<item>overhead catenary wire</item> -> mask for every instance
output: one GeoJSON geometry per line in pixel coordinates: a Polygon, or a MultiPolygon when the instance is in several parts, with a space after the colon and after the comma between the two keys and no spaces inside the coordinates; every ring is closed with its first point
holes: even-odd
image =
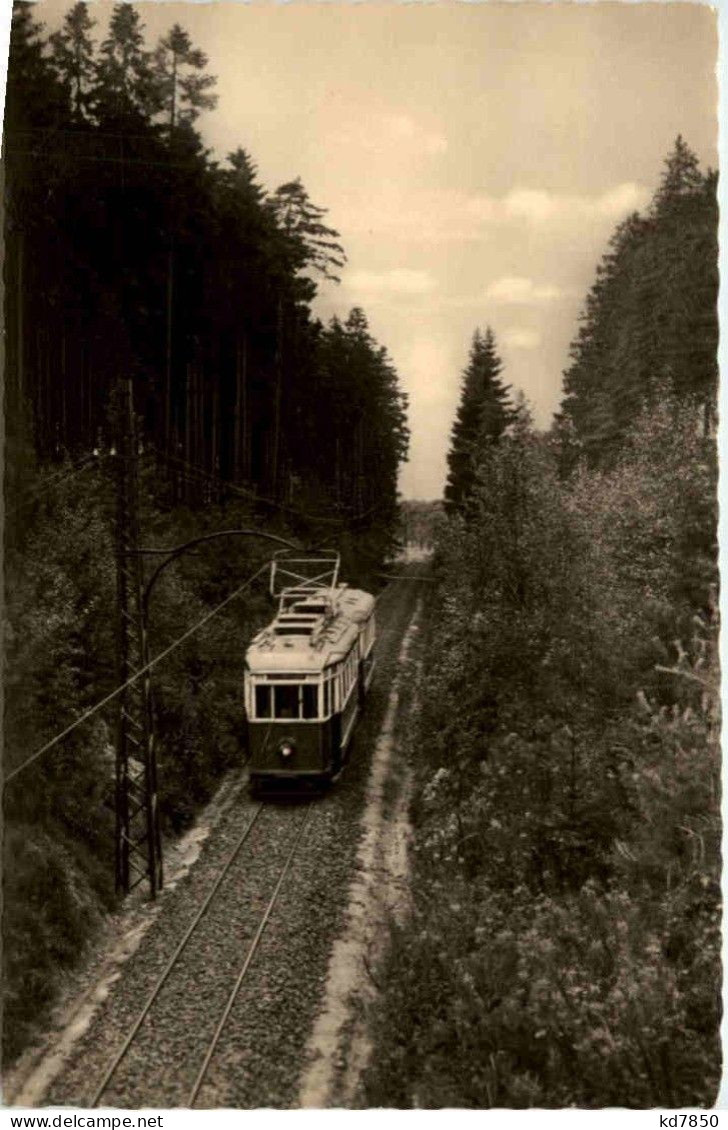
{"type": "MultiPolygon", "coordinates": [[[[4,783],[8,784],[57,745],[77,728],[92,717],[121,694],[183,643],[253,583],[268,567],[267,562],[242,585],[232,593],[131,677],[91,707],[17,766],[4,776],[4,783]]],[[[227,487],[254,501],[268,503],[313,521],[324,521],[341,526],[345,520],[320,518],[297,511],[271,500],[261,498],[252,492],[246,491],[211,475],[207,472],[173,456],[162,455],[162,458],[182,463],[191,470],[220,486],[227,487]]],[[[106,457],[91,452],[75,467],[55,478],[59,482],[80,472],[93,460],[106,457]]],[[[147,450],[139,455],[161,454],[147,450]]],[[[368,514],[379,507],[374,507],[368,514]]]]}
{"type": "Polygon", "coordinates": [[[95,464],[107,457],[94,451],[89,453],[69,468],[65,468],[46,480],[29,489],[8,511],[6,516],[12,516],[23,509],[39,500],[62,483],[68,481],[95,464]]]}
{"type": "Polygon", "coordinates": [[[412,575],[412,576],[403,574],[399,575],[384,573],[378,573],[377,576],[383,579],[391,581],[400,580],[415,582],[435,583],[435,579],[431,577],[425,576],[412,575]]]}
{"type": "Polygon", "coordinates": [[[243,584],[207,613],[195,624],[154,657],[125,682],[116,688],[40,748],[18,766],[5,775],[4,782],[8,783],[57,745],[79,726],[92,717],[151,670],[214,617],[219,612],[251,586],[258,577],[268,569],[267,561],[243,584]]]}
{"type": "Polygon", "coordinates": [[[202,468],[198,467],[179,457],[156,450],[155,453],[161,460],[176,464],[220,490],[245,499],[255,504],[265,505],[307,521],[340,527],[359,524],[382,508],[382,503],[377,503],[362,513],[334,518],[328,515],[310,513],[268,497],[229,481],[202,468]]]}
{"type": "MultiPolygon", "coordinates": [[[[119,157],[95,156],[83,154],[68,154],[58,151],[50,154],[54,156],[58,156],[67,161],[70,160],[82,162],[117,165],[136,167],[148,167],[186,169],[191,167],[187,164],[179,162],[159,161],[121,156],[119,157]]],[[[37,149],[21,149],[12,147],[5,150],[5,157],[13,156],[39,158],[48,157],[48,151],[37,149]]]]}
{"type": "Polygon", "coordinates": [[[240,486],[211,473],[188,462],[180,457],[157,451],[158,457],[165,461],[177,464],[192,474],[208,482],[211,486],[247,500],[253,503],[270,506],[279,510],[310,521],[341,526],[346,524],[347,518],[332,518],[328,515],[316,515],[305,512],[281,502],[259,494],[255,491],[240,486]]]}

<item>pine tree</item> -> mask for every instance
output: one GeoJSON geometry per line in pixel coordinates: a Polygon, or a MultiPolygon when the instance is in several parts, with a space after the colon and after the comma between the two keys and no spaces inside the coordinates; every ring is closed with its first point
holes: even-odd
{"type": "Polygon", "coordinates": [[[65,122],[68,110],[67,91],[59,80],[44,50],[43,25],[34,19],[36,5],[26,0],[15,0],[12,11],[10,34],[10,52],[7,76],[4,133],[9,158],[15,159],[17,152],[26,149],[27,145],[19,145],[17,133],[30,128],[51,128],[65,122]]]}
{"type": "MultiPolygon", "coordinates": [[[[239,147],[221,165],[211,162],[194,130],[194,116],[213,102],[203,56],[179,27],[174,27],[155,56],[148,48],[137,5],[116,4],[94,60],[87,10],[78,2],[51,47],[23,2],[14,13],[8,88],[6,195],[6,254],[13,280],[6,296],[13,425],[19,435],[20,408],[27,400],[33,445],[41,458],[88,452],[105,425],[109,379],[118,368],[134,368],[137,403],[146,434],[173,464],[180,457],[218,479],[238,481],[287,506],[319,514],[336,509],[340,523],[357,519],[354,540],[365,537],[380,559],[397,523],[397,470],[407,448],[406,406],[391,360],[371,336],[361,310],[329,332],[310,314],[318,277],[334,278],[346,259],[335,231],[325,223],[326,209],[313,204],[299,179],[270,194],[259,182],[252,156],[239,147]],[[127,358],[118,356],[119,326],[123,327],[127,358]]],[[[175,469],[167,497],[170,504],[203,502],[203,492],[175,469]]]]}
{"type": "Polygon", "coordinates": [[[65,16],[62,29],[51,36],[49,41],[54,65],[61,80],[69,90],[72,112],[77,122],[89,117],[90,101],[90,92],[95,79],[94,45],[90,34],[97,21],[91,20],[85,0],[79,0],[65,16]]]}
{"type": "Polygon", "coordinates": [[[587,299],[578,334],[571,347],[571,363],[564,375],[563,416],[570,423],[571,433],[592,465],[613,466],[630,428],[645,404],[652,403],[667,391],[699,408],[709,426],[713,415],[717,378],[718,325],[716,308],[718,285],[716,174],[701,174],[695,153],[678,137],[647,216],[631,215],[617,226],[587,299]]]}
{"type": "Polygon", "coordinates": [[[259,184],[257,179],[258,173],[255,163],[244,148],[239,147],[228,155],[230,170],[222,170],[223,181],[233,192],[237,200],[256,206],[261,206],[265,196],[265,191],[259,184]]]}
{"type": "Polygon", "coordinates": [[[700,171],[697,158],[679,135],[673,150],[666,162],[661,184],[655,196],[650,213],[658,238],[661,321],[665,375],[680,398],[692,400],[707,408],[712,407],[717,385],[718,323],[717,319],[718,265],[716,176],[710,169],[704,176],[700,171]]]}
{"type": "Polygon", "coordinates": [[[144,46],[144,27],[134,5],[122,3],[114,5],[106,39],[101,44],[95,96],[97,114],[100,119],[127,124],[130,119],[137,124],[149,125],[152,116],[161,106],[161,94],[151,69],[151,56],[144,46]]]}
{"type": "Polygon", "coordinates": [[[665,167],[660,186],[653,203],[653,211],[656,215],[673,205],[677,198],[683,198],[701,190],[704,178],[700,171],[697,157],[684,140],[682,135],[678,135],[673,150],[665,162],[665,167]]]}
{"type": "Polygon", "coordinates": [[[217,103],[217,96],[209,92],[216,83],[216,77],[203,73],[208,61],[205,53],[194,47],[189,35],[178,23],[160,41],[155,53],[156,74],[161,93],[165,127],[170,141],[179,128],[192,125],[202,110],[214,109],[217,103]]]}
{"type": "Polygon", "coordinates": [[[309,269],[330,280],[338,281],[337,271],[343,267],[346,261],[346,255],[338,240],[339,233],[321,222],[327,210],[313,204],[299,177],[295,180],[279,186],[269,199],[268,205],[286,240],[287,252],[297,272],[309,269]]]}
{"type": "Polygon", "coordinates": [[[488,326],[484,334],[477,328],[472,339],[468,365],[463,373],[461,397],[451,435],[451,445],[448,457],[449,472],[445,492],[445,507],[449,514],[465,512],[476,483],[477,465],[488,445],[498,441],[511,420],[512,414],[509,398],[510,386],[504,385],[500,378],[502,363],[496,349],[495,334],[488,326]]]}

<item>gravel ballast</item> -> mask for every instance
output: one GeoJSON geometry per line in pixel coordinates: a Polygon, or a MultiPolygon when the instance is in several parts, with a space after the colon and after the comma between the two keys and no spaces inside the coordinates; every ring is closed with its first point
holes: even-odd
{"type": "MultiPolygon", "coordinates": [[[[268,801],[209,907],[98,1105],[138,1108],[184,1106],[209,1043],[302,820],[310,810],[309,820],[260,944],[227,1021],[195,1105],[199,1107],[290,1107],[296,1105],[304,1050],[322,999],[331,949],[341,929],[361,831],[361,819],[372,752],[382,724],[402,638],[415,608],[418,584],[394,583],[381,597],[378,608],[378,663],[367,706],[355,733],[348,767],[340,780],[327,794],[311,799],[268,801]]],[[[175,889],[165,892],[157,917],[61,1070],[38,1104],[87,1106],[160,975],[258,807],[243,790],[208,840],[195,864],[175,889]]]]}

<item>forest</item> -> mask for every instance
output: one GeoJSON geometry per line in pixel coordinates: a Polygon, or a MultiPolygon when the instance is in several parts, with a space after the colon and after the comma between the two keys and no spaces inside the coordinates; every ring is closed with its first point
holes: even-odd
{"type": "Polygon", "coordinates": [[[443,524],[436,545],[415,694],[420,718],[408,740],[414,783],[412,909],[391,921],[388,953],[375,977],[383,990],[370,1019],[376,1042],[363,1093],[365,1105],[427,1108],[700,1107],[714,1104],[721,1075],[720,719],[717,644],[717,226],[714,172],[703,173],[684,139],[678,138],[646,215],[630,215],[615,231],[588,294],[564,378],[562,408],[548,432],[535,429],[526,401],[508,387],[493,328],[475,331],[452,432],[443,524]]]}
{"type": "MultiPolygon", "coordinates": [[[[75,3],[54,32],[38,23],[34,5],[21,0],[13,8],[3,143],[5,166],[5,584],[6,588],[5,771],[11,773],[117,686],[114,476],[118,444],[113,405],[120,378],[132,377],[137,430],[140,537],[152,552],[219,529],[255,527],[309,545],[332,544],[342,552],[342,576],[369,585],[400,539],[396,475],[408,449],[407,407],[392,360],[372,336],[362,308],[324,326],[311,311],[320,278],[335,278],[347,259],[338,237],[297,177],[271,190],[260,184],[253,158],[242,145],[221,161],[204,147],[200,119],[216,106],[215,80],[204,54],[177,23],[157,43],[149,42],[137,7],[120,2],[102,28],[91,5],[75,3]]],[[[62,980],[114,909],[114,704],[110,705],[9,781],[5,790],[4,947],[4,1057],[13,1060],[47,1019],[62,980]]],[[[261,586],[190,638],[159,670],[154,683],[162,828],[170,837],[187,828],[226,770],[239,763],[245,737],[240,704],[241,664],[247,640],[271,613],[261,586]]],[[[224,599],[270,556],[265,544],[243,541],[206,548],[169,569],[154,593],[149,631],[154,655],[224,599]]]]}
{"type": "MultiPolygon", "coordinates": [[[[369,586],[402,541],[435,549],[413,687],[419,720],[405,742],[413,776],[412,908],[392,923],[371,1029],[377,1051],[365,1073],[365,1103],[399,1107],[682,1107],[712,1105],[720,1077],[720,784],[717,634],[717,178],[678,137],[648,209],[619,223],[598,266],[571,344],[559,410],[549,430],[536,429],[525,398],[510,387],[488,312],[472,337],[453,425],[444,500],[398,506],[397,473],[408,447],[407,406],[393,363],[358,308],[324,326],[312,312],[319,282],[337,277],[347,260],[340,238],[298,177],[266,188],[244,141],[223,160],[206,149],[201,125],[218,98],[209,62],[181,25],[150,43],[136,6],[118,3],[102,28],[91,5],[76,2],[54,32],[38,24],[32,4],[17,0],[13,10],[3,143],[5,166],[5,772],[10,772],[116,687],[115,388],[131,375],[137,421],[140,525],[145,545],[154,551],[221,528],[257,526],[305,544],[336,544],[346,578],[369,586]]],[[[11,1063],[47,1022],[61,985],[118,906],[113,879],[114,711],[97,713],[5,786],[3,1057],[11,1063]]],[[[240,708],[240,661],[249,636],[270,614],[261,588],[190,637],[154,675],[161,815],[165,836],[180,834],[238,759],[245,739],[240,708]]],[[[155,654],[210,611],[267,559],[264,545],[205,548],[168,571],[154,594],[149,637],[155,654]]]]}
{"type": "MultiPolygon", "coordinates": [[[[406,450],[405,402],[386,351],[372,339],[362,310],[324,327],[310,314],[318,277],[334,278],[346,260],[343,248],[298,178],[269,192],[258,181],[254,160],[241,145],[221,164],[206,150],[195,123],[217,101],[206,58],[177,24],[155,45],[147,44],[137,8],[119,3],[99,44],[89,6],[79,2],[67,13],[61,30],[45,37],[26,2],[14,6],[4,139],[6,167],[6,305],[9,426],[21,428],[27,409],[34,450],[42,459],[85,453],[108,440],[108,393],[120,374],[132,374],[144,436],[166,466],[189,465],[280,503],[357,518],[373,510],[382,529],[396,520],[396,469],[406,450]]],[[[195,494],[181,476],[174,490],[186,502],[195,494]]]]}
{"type": "Polygon", "coordinates": [[[428,550],[433,547],[442,516],[442,503],[438,501],[405,500],[400,503],[401,518],[402,540],[405,544],[428,550]]]}

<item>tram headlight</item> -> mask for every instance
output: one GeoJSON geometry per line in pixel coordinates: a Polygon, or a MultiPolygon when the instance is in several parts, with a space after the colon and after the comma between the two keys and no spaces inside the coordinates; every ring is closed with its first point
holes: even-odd
{"type": "Polygon", "coordinates": [[[292,741],[284,738],[279,747],[279,754],[286,760],[293,756],[295,752],[295,747],[292,741]]]}

